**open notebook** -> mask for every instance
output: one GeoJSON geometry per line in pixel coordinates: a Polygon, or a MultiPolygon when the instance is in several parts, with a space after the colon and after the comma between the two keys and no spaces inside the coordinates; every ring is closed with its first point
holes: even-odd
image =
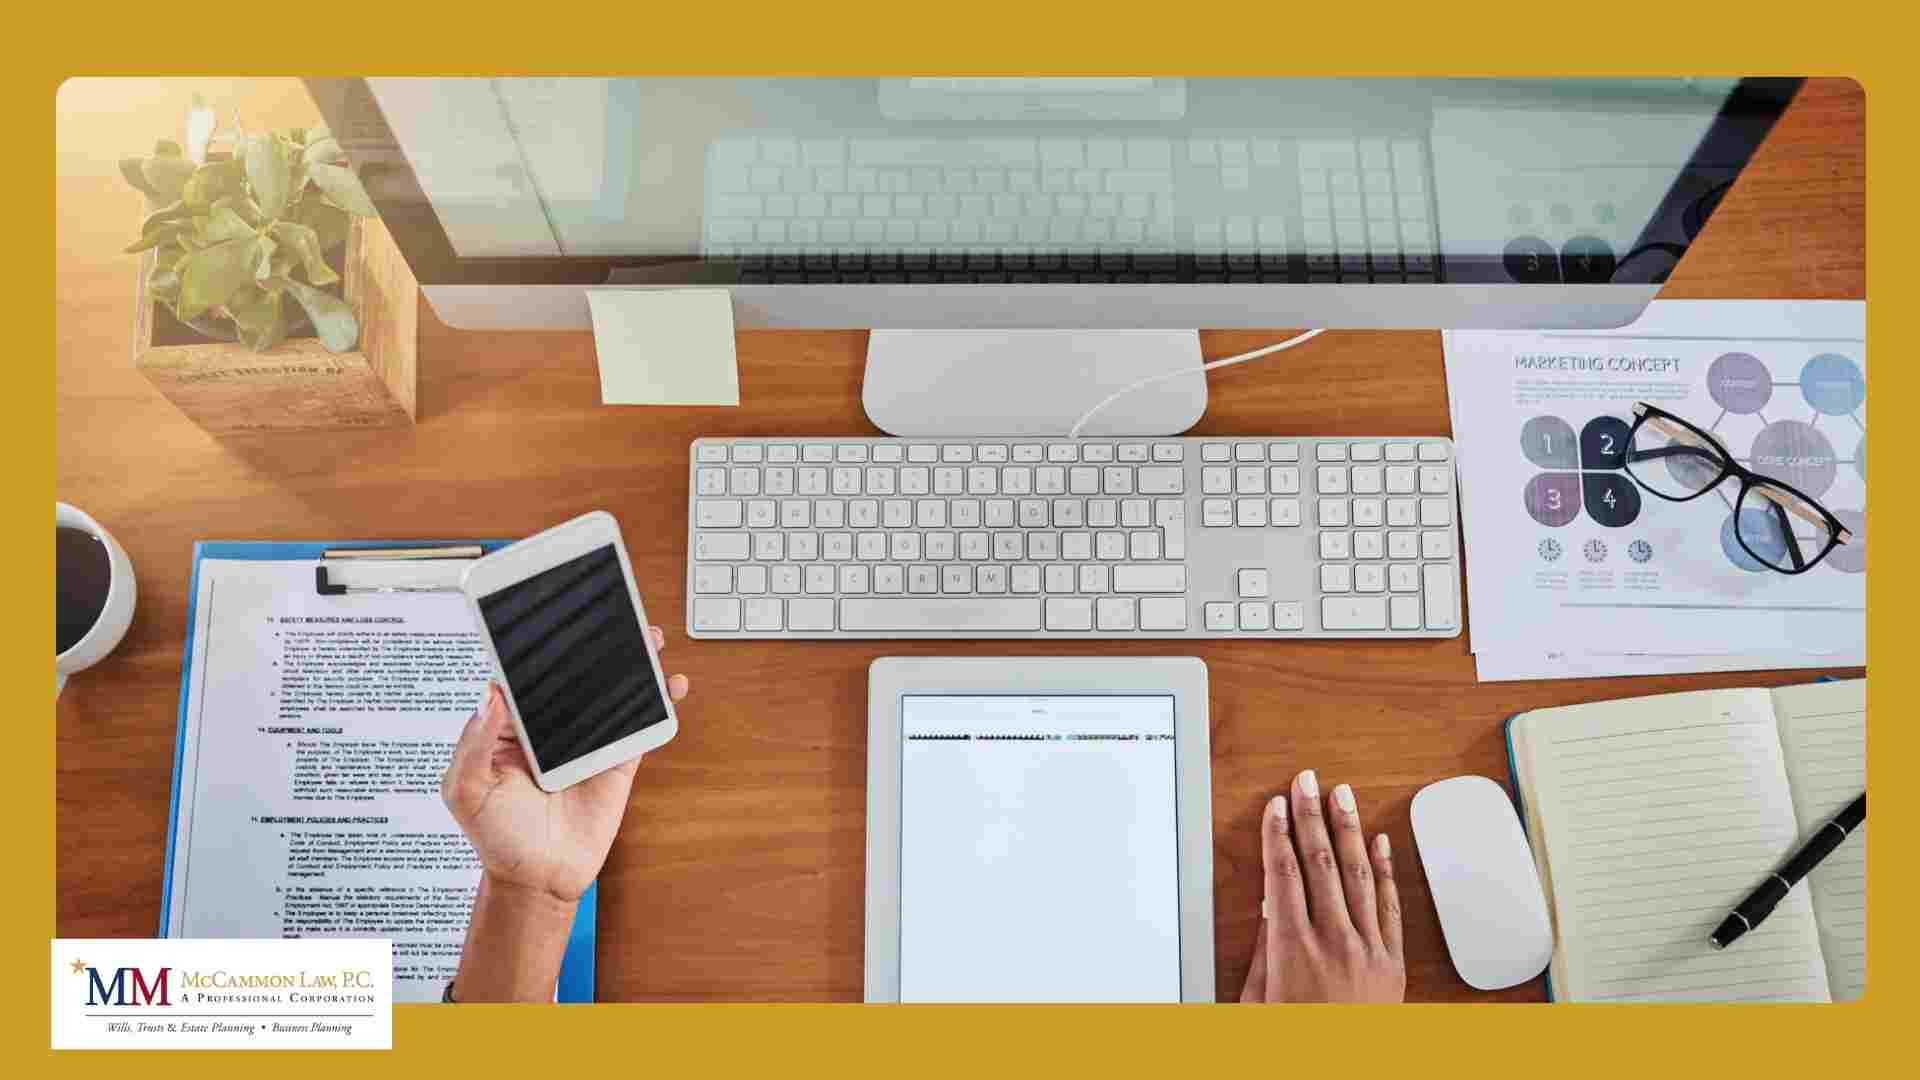
{"type": "Polygon", "coordinates": [[[1707,939],[1718,922],[1809,835],[1865,789],[1865,680],[1783,688],[1704,691],[1534,711],[1513,718],[1508,729],[1516,786],[1555,926],[1556,946],[1549,972],[1555,998],[1579,1001],[1853,1000],[1861,995],[1865,980],[1865,829],[1859,829],[1791,892],[1761,927],[1724,950],[1713,950],[1707,939]]]}

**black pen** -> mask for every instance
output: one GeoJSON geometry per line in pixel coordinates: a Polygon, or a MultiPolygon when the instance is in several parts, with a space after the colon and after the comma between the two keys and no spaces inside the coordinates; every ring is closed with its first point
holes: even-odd
{"type": "Polygon", "coordinates": [[[1728,916],[1711,935],[1709,941],[1714,948],[1724,948],[1759,925],[1798,882],[1844,841],[1866,818],[1866,794],[1862,793],[1815,834],[1781,869],[1771,875],[1728,916]]]}

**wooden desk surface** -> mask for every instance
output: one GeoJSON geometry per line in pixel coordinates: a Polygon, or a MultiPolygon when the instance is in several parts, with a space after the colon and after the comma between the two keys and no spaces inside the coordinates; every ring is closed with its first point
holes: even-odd
{"type": "MultiPolygon", "coordinates": [[[[988,647],[962,643],[691,643],[682,634],[687,444],[695,436],[872,433],[859,404],[864,332],[746,332],[738,338],[743,407],[731,409],[602,408],[588,333],[466,333],[444,327],[422,303],[418,424],[412,429],[219,442],[187,422],[132,369],[130,335],[135,258],[118,254],[140,210],[113,163],[175,129],[195,88],[221,106],[241,106],[249,128],[317,122],[299,86],[289,80],[77,81],[62,88],[57,129],[57,494],[100,518],[124,542],[139,573],[139,611],[123,647],[105,663],[72,681],[57,706],[57,932],[61,936],[149,936],[157,927],[191,545],[196,539],[521,536],[594,507],[619,516],[655,616],[667,626],[669,667],[690,674],[694,689],[678,741],[643,765],[623,830],[601,880],[599,995],[604,1000],[859,1000],[862,984],[866,666],[880,655],[974,653],[988,647]]],[[[1258,917],[1260,806],[1301,767],[1354,785],[1369,827],[1390,832],[1402,874],[1411,1000],[1482,999],[1452,973],[1408,830],[1408,800],[1422,784],[1462,772],[1507,778],[1500,722],[1521,709],[1681,689],[1804,681],[1811,671],[1481,685],[1464,639],[1434,644],[1205,642],[1183,647],[1208,661],[1213,691],[1218,996],[1237,1000],[1258,917]]],[[[1807,86],[1662,294],[1698,298],[1860,298],[1864,296],[1864,96],[1854,83],[1832,79],[1807,86]]],[[[1217,374],[1199,434],[1428,434],[1450,430],[1437,332],[1337,332],[1287,356],[1282,369],[1254,364],[1217,374]]],[[[994,643],[1004,653],[1165,653],[1165,643],[994,643]]],[[[1205,353],[1224,356],[1275,339],[1278,330],[1206,334],[1205,353]]],[[[1538,981],[1493,997],[1539,1000],[1538,981]]]]}

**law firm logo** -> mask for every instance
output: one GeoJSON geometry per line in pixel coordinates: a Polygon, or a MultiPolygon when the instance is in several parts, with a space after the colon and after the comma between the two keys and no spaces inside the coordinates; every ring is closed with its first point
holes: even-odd
{"type": "Polygon", "coordinates": [[[163,966],[148,972],[136,967],[115,967],[109,976],[103,975],[103,970],[76,958],[70,965],[72,972],[86,975],[86,1005],[90,1007],[165,1007],[171,1005],[168,992],[171,968],[163,966]]]}
{"type": "Polygon", "coordinates": [[[290,940],[188,940],[182,939],[54,940],[52,951],[52,1044],[55,1049],[383,1049],[391,1047],[392,949],[387,940],[329,938],[290,940]]]}

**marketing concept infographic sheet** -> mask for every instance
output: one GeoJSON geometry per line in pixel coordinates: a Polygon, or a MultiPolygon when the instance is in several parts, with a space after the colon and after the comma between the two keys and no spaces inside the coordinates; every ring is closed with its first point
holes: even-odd
{"type": "Polygon", "coordinates": [[[1449,392],[1460,469],[1471,639],[1484,679],[1863,663],[1866,550],[1866,371],[1864,302],[1673,301],[1655,303],[1631,326],[1612,331],[1451,332],[1444,336],[1449,392]],[[1800,575],[1778,573],[1764,563],[1786,561],[1766,545],[1768,506],[1732,476],[1688,501],[1671,501],[1628,473],[1626,448],[1637,402],[1659,407],[1708,433],[1739,465],[1789,485],[1834,513],[1851,535],[1823,561],[1800,575]]]}

